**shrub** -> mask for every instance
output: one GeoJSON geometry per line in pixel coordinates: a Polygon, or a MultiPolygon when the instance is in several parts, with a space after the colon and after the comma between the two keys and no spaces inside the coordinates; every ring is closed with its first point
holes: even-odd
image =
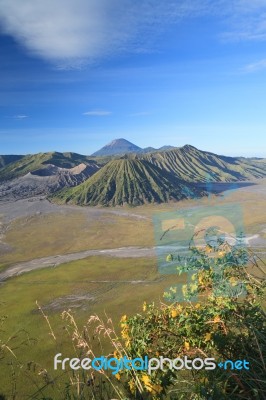
{"type": "Polygon", "coordinates": [[[138,370],[138,376],[144,387],[144,397],[130,379],[128,384],[133,396],[154,399],[231,399],[266,399],[265,338],[265,314],[261,304],[265,286],[263,282],[263,263],[249,251],[238,246],[233,247],[222,241],[215,248],[208,245],[203,248],[192,248],[192,253],[187,263],[183,263],[180,256],[175,258],[172,254],[167,256],[167,260],[171,262],[176,259],[179,273],[194,271],[192,283],[183,286],[184,302],[176,301],[179,295],[176,286],[171,287],[164,296],[170,303],[161,302],[159,306],[143,303],[143,313],[121,320],[122,335],[127,351],[131,358],[148,356],[149,358],[162,356],[171,359],[188,357],[189,359],[214,357],[218,364],[227,360],[247,360],[251,369],[236,370],[217,368],[213,370],[186,370],[178,371],[169,369],[152,371],[151,375],[138,370]],[[197,297],[197,302],[193,301],[197,297]]]}

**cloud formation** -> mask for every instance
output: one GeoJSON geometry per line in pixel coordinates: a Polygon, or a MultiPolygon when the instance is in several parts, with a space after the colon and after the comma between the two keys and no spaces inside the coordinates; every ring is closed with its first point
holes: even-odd
{"type": "Polygon", "coordinates": [[[14,115],[13,118],[15,119],[22,120],[28,118],[28,116],[27,115],[23,115],[19,114],[21,115],[14,115]]]}
{"type": "Polygon", "coordinates": [[[244,67],[243,72],[250,73],[251,73],[266,69],[266,59],[263,59],[259,61],[254,63],[249,64],[244,67]]]}
{"type": "MultiPolygon", "coordinates": [[[[114,52],[124,51],[140,46],[140,38],[136,39],[140,31],[148,28],[152,29],[153,24],[173,17],[176,6],[172,7],[175,2],[170,1],[167,7],[161,6],[161,1],[155,1],[153,6],[149,0],[136,1],[130,0],[44,0],[0,0],[0,24],[3,32],[12,36],[31,52],[60,66],[77,67],[82,66],[84,62],[92,62],[103,56],[107,57],[114,52]]],[[[191,11],[191,0],[187,1],[181,0],[178,9],[180,16],[191,11]]]]}
{"type": "Polygon", "coordinates": [[[224,4],[222,8],[226,11],[226,15],[227,29],[222,35],[223,38],[227,40],[234,41],[266,40],[266,0],[236,0],[228,1],[224,0],[223,2],[224,4]]]}
{"type": "Polygon", "coordinates": [[[170,23],[175,23],[183,18],[209,14],[221,16],[229,21],[231,27],[227,33],[227,38],[250,39],[266,40],[266,26],[265,17],[266,7],[265,0],[211,0],[168,0],[164,3],[160,0],[30,0],[0,0],[0,24],[2,32],[11,35],[32,53],[55,64],[60,68],[82,67],[84,63],[93,62],[103,57],[107,57],[114,53],[126,51],[145,51],[153,42],[153,46],[159,34],[170,23]]]}
{"type": "Polygon", "coordinates": [[[112,114],[112,112],[111,111],[101,110],[92,110],[90,111],[84,112],[83,115],[88,116],[108,116],[112,114]]]}

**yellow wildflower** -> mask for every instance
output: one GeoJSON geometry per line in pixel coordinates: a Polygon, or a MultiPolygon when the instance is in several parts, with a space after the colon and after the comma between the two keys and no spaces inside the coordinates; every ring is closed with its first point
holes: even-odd
{"type": "Polygon", "coordinates": [[[182,287],[182,291],[184,296],[188,295],[187,294],[187,292],[188,288],[186,284],[185,283],[182,287]]]}
{"type": "Polygon", "coordinates": [[[174,255],[171,254],[167,255],[166,260],[168,262],[172,262],[173,260],[173,256],[174,255]]]}
{"type": "Polygon", "coordinates": [[[196,309],[199,309],[201,306],[200,302],[199,304],[198,302],[195,306],[196,309]]]}
{"type": "Polygon", "coordinates": [[[125,322],[127,319],[127,315],[123,315],[121,318],[120,322],[125,322]]]}
{"type": "Polygon", "coordinates": [[[147,304],[145,301],[143,304],[143,311],[145,312],[147,309],[147,304]]]}
{"type": "Polygon", "coordinates": [[[190,348],[190,344],[186,341],[185,340],[184,346],[186,350],[189,350],[190,348]]]}
{"type": "Polygon", "coordinates": [[[201,274],[198,275],[198,280],[199,284],[201,284],[202,286],[203,282],[203,278],[201,274]]]}
{"type": "Polygon", "coordinates": [[[121,379],[121,375],[118,373],[116,374],[115,375],[116,379],[119,380],[121,379]]]}
{"type": "Polygon", "coordinates": [[[123,329],[123,331],[121,333],[122,338],[126,340],[127,339],[129,338],[128,331],[129,330],[123,329]]]}
{"type": "Polygon", "coordinates": [[[171,312],[171,317],[174,318],[178,316],[178,314],[177,310],[173,309],[171,312]]]}
{"type": "Polygon", "coordinates": [[[198,286],[197,283],[192,284],[190,286],[190,290],[193,291],[197,290],[198,286]]]}
{"type": "Polygon", "coordinates": [[[252,289],[252,286],[247,284],[246,286],[245,286],[247,290],[252,291],[253,287],[252,289]]]}
{"type": "Polygon", "coordinates": [[[135,389],[135,383],[133,379],[132,379],[128,382],[131,393],[134,393],[135,389]]]}
{"type": "Polygon", "coordinates": [[[211,335],[211,333],[207,333],[205,336],[205,339],[204,339],[206,342],[211,340],[212,333],[211,335]]]}
{"type": "Polygon", "coordinates": [[[221,322],[220,316],[218,315],[216,316],[215,316],[213,321],[214,323],[218,323],[221,322]]]}
{"type": "Polygon", "coordinates": [[[163,387],[161,385],[157,384],[152,384],[151,379],[150,381],[150,376],[146,375],[142,375],[141,379],[145,386],[145,389],[152,394],[156,394],[161,392],[163,389],[163,387]]]}
{"type": "Polygon", "coordinates": [[[147,375],[142,375],[141,379],[145,386],[146,385],[150,385],[151,381],[150,382],[150,377],[147,375]]]}
{"type": "Polygon", "coordinates": [[[126,328],[127,324],[127,316],[125,315],[123,315],[120,321],[120,325],[122,328],[126,328]]]}

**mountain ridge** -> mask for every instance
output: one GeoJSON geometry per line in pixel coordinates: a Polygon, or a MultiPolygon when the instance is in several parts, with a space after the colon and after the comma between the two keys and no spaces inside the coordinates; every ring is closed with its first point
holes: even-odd
{"type": "Polygon", "coordinates": [[[39,153],[35,154],[30,154],[26,155],[7,165],[0,169],[0,182],[6,180],[10,180],[24,175],[30,172],[40,169],[45,168],[45,165],[50,164],[54,165],[58,167],[70,169],[78,165],[83,163],[88,164],[96,164],[95,160],[89,156],[81,155],[77,153],[68,152],[62,153],[54,151],[56,152],[39,153]]]}
{"type": "MultiPolygon", "coordinates": [[[[104,205],[108,206],[123,205],[137,205],[146,203],[176,201],[182,198],[189,198],[192,192],[194,197],[204,195],[199,189],[205,182],[214,182],[221,183],[231,182],[250,181],[266,177],[266,160],[258,158],[230,157],[200,150],[190,144],[185,146],[153,151],[151,147],[145,151],[131,152],[118,155],[98,156],[87,156],[69,152],[61,153],[57,152],[41,153],[24,156],[0,168],[0,198],[17,198],[40,194],[53,195],[52,200],[67,203],[90,205],[104,205]]],[[[117,144],[117,140],[111,142],[114,148],[117,144]]]]}
{"type": "Polygon", "coordinates": [[[65,203],[83,205],[102,205],[104,206],[131,205],[135,206],[147,203],[160,203],[180,200],[186,198],[193,198],[202,196],[204,191],[196,188],[191,184],[180,180],[176,177],[145,160],[125,158],[117,160],[113,160],[109,162],[90,178],[75,188],[59,192],[52,197],[52,199],[65,203]]]}
{"type": "Polygon", "coordinates": [[[185,145],[185,146],[161,153],[155,153],[147,154],[143,157],[152,163],[173,173],[179,178],[191,182],[204,182],[208,181],[221,182],[232,182],[249,180],[266,177],[266,160],[260,160],[260,161],[243,158],[225,156],[200,150],[193,146],[189,145],[185,145]]]}

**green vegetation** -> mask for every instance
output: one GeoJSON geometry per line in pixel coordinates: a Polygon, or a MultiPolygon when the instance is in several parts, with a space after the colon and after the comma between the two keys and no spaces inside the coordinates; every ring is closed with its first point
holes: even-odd
{"type": "MultiPolygon", "coordinates": [[[[7,281],[1,288],[1,300],[0,315],[8,316],[0,333],[2,342],[8,342],[10,347],[15,352],[17,359],[13,357],[11,353],[5,351],[5,358],[0,361],[1,365],[0,372],[1,392],[10,396],[13,389],[16,393],[13,398],[19,400],[37,391],[37,383],[44,387],[45,382],[41,380],[42,376],[38,376],[39,368],[46,370],[61,382],[60,387],[64,387],[65,377],[60,377],[60,371],[53,372],[53,357],[58,351],[68,356],[74,355],[72,343],[68,338],[65,329],[66,325],[61,319],[60,312],[71,308],[78,324],[82,326],[91,314],[98,314],[101,318],[105,318],[105,313],[113,319],[114,324],[118,325],[122,313],[132,314],[137,313],[140,303],[158,298],[165,288],[171,284],[173,277],[169,276],[162,280],[157,271],[155,260],[139,259],[119,259],[100,257],[90,257],[90,258],[62,265],[56,268],[49,268],[32,272],[7,281]],[[43,318],[36,305],[36,299],[48,316],[58,341],[55,343],[43,318]],[[35,372],[27,369],[31,362],[39,365],[35,372]]],[[[105,341],[104,350],[100,347],[96,337],[94,343],[94,351],[98,354],[108,354],[112,347],[105,341]]],[[[61,399],[65,400],[63,389],[55,395],[56,386],[47,389],[47,399],[49,393],[53,400],[61,399]]]]}
{"type": "Polygon", "coordinates": [[[191,185],[176,178],[175,176],[145,160],[140,160],[136,158],[125,158],[111,161],[103,167],[95,174],[82,184],[75,188],[62,190],[54,195],[52,199],[67,203],[83,205],[97,205],[112,206],[128,204],[135,206],[146,203],[158,203],[167,202],[171,200],[180,200],[186,198],[198,197],[204,193],[191,185]]]}
{"type": "MultiPolygon", "coordinates": [[[[257,270],[264,267],[251,255],[241,250],[237,258],[236,249],[225,247],[224,243],[214,248],[207,247],[193,250],[201,259],[201,268],[195,273],[193,287],[185,287],[187,302],[153,303],[167,285],[173,285],[173,276],[168,276],[162,281],[158,280],[156,269],[146,260],[139,260],[137,266],[135,260],[115,260],[92,257],[77,263],[70,263],[55,269],[43,270],[19,277],[7,283],[1,290],[6,301],[3,312],[12,315],[12,319],[7,318],[1,335],[0,354],[5,367],[0,370],[0,380],[4,383],[2,387],[3,394],[18,400],[26,396],[30,399],[46,400],[85,399],[105,400],[116,399],[161,400],[165,399],[174,400],[264,400],[266,391],[264,355],[266,349],[265,332],[265,314],[261,306],[264,289],[262,279],[257,277],[257,270]],[[95,357],[103,355],[118,358],[152,357],[183,358],[215,358],[218,362],[228,360],[247,360],[250,364],[250,370],[227,369],[180,371],[166,369],[154,371],[150,375],[145,371],[121,371],[114,375],[102,370],[93,374],[89,371],[53,370],[53,356],[59,352],[65,357],[95,357]],[[216,282],[214,278],[213,259],[224,268],[224,279],[233,288],[232,296],[215,296],[216,282]],[[239,281],[247,290],[245,298],[239,298],[239,281]],[[35,300],[39,298],[40,284],[42,288],[41,308],[35,308],[35,300]],[[133,276],[139,280],[144,279],[146,283],[137,285],[128,282],[133,276]],[[72,311],[64,311],[61,320],[58,315],[59,310],[68,309],[72,300],[72,311]],[[81,295],[89,292],[94,298],[80,300],[81,295]],[[197,292],[198,302],[191,302],[189,298],[197,292]],[[120,319],[121,335],[115,332],[120,319]],[[139,303],[143,303],[143,313],[139,313],[139,303]],[[246,258],[248,268],[242,268],[246,258]],[[113,315],[113,322],[106,317],[113,315]],[[14,304],[19,297],[19,306],[14,304]],[[103,274],[105,282],[100,284],[103,274]],[[73,303],[73,293],[77,294],[73,303]]],[[[170,296],[175,296],[175,290],[170,290],[170,296]]]]}
{"type": "Polygon", "coordinates": [[[251,180],[255,178],[261,178],[266,176],[266,164],[265,160],[259,160],[240,158],[226,157],[199,150],[193,146],[187,145],[186,146],[161,153],[154,153],[146,155],[144,158],[155,165],[174,174],[179,178],[191,182],[207,182],[211,181],[218,182],[225,182],[251,180]]]}
{"type": "MultiPolygon", "coordinates": [[[[161,356],[173,359],[187,357],[192,360],[196,358],[214,358],[219,362],[245,360],[249,363],[250,368],[218,368],[210,371],[203,369],[181,371],[167,368],[154,370],[150,375],[142,371],[136,371],[139,380],[131,377],[129,371],[123,371],[119,377],[132,392],[133,398],[144,399],[186,399],[201,400],[205,399],[222,400],[233,400],[244,399],[264,400],[266,395],[266,369],[265,365],[266,343],[266,315],[262,307],[265,290],[265,269],[260,261],[248,251],[238,247],[233,247],[221,242],[215,248],[209,245],[201,249],[192,249],[192,256],[182,268],[182,259],[176,258],[178,272],[195,271],[192,284],[183,285],[183,298],[186,303],[175,300],[181,297],[177,287],[172,286],[165,295],[171,304],[162,304],[158,307],[152,303],[143,305],[143,314],[137,314],[129,318],[125,315],[121,321],[125,352],[132,358],[157,357],[161,356]],[[258,278],[257,272],[264,270],[263,278],[258,278]],[[140,388],[138,381],[143,384],[140,388]]],[[[124,350],[119,352],[118,358],[123,356],[124,350]]],[[[173,261],[172,255],[168,260],[173,261]]]]}
{"type": "Polygon", "coordinates": [[[8,165],[9,164],[21,159],[24,156],[20,155],[0,155],[0,169],[8,165]]]}
{"type": "MultiPolygon", "coordinates": [[[[264,373],[261,355],[265,350],[264,316],[261,306],[260,285],[252,280],[246,297],[243,301],[224,297],[207,297],[212,291],[213,270],[200,270],[194,281],[200,283],[199,301],[192,303],[160,302],[166,287],[175,288],[175,284],[186,282],[186,275],[158,275],[155,259],[120,259],[108,257],[92,257],[53,268],[38,270],[12,279],[1,285],[0,316],[8,316],[0,330],[0,393],[15,400],[27,398],[38,400],[92,399],[99,400],[121,399],[126,400],[138,399],[239,400],[264,399],[264,373]],[[209,371],[209,375],[198,372],[194,375],[162,376],[153,375],[149,377],[136,374],[130,377],[122,374],[115,377],[97,375],[89,387],[86,383],[91,376],[67,372],[63,375],[53,370],[52,360],[55,354],[61,351],[66,357],[83,356],[85,349],[71,339],[77,331],[70,316],[74,316],[79,332],[78,337],[88,340],[95,354],[99,355],[111,353],[118,358],[126,353],[134,357],[137,347],[150,356],[162,355],[166,347],[174,354],[196,356],[197,348],[205,352],[211,357],[216,356],[223,360],[222,349],[227,357],[236,355],[236,350],[256,367],[249,373],[237,374],[235,379],[228,371],[219,372],[209,371]],[[106,314],[114,320],[105,327],[111,329],[114,324],[117,334],[113,333],[111,343],[106,335],[101,338],[97,326],[102,325],[106,314]],[[35,304],[36,299],[49,319],[56,339],[51,336],[48,325],[35,304]],[[128,315],[122,319],[122,339],[114,335],[120,335],[117,328],[122,315],[128,315]],[[91,315],[96,315],[96,327],[87,322],[91,315]],[[72,313],[64,313],[65,319],[61,319],[60,312],[70,308],[72,313]],[[168,329],[175,334],[164,336],[164,329],[168,329]],[[15,352],[16,359],[6,346],[15,352]],[[143,303],[143,312],[139,311],[143,303]]],[[[175,204],[145,204],[136,210],[128,208],[123,209],[124,215],[119,215],[120,210],[98,209],[63,207],[53,214],[36,215],[14,221],[5,232],[3,241],[13,248],[12,253],[2,255],[0,268],[8,267],[8,264],[43,256],[92,248],[109,248],[134,245],[147,246],[153,245],[151,215],[155,212],[177,209],[175,204]],[[134,218],[134,214],[149,218],[145,219],[134,218]]],[[[265,202],[264,187],[257,185],[252,192],[239,190],[224,198],[205,197],[197,201],[196,206],[202,205],[207,207],[219,200],[223,203],[241,202],[244,213],[244,223],[247,233],[255,233],[263,237],[265,226],[265,202]]],[[[244,277],[241,269],[229,271],[227,278],[235,289],[238,281],[252,279],[253,274],[260,281],[264,275],[250,266],[244,277]]],[[[193,207],[195,203],[192,199],[178,203],[178,209],[193,207]]],[[[220,265],[230,255],[217,253],[220,265]]],[[[211,252],[204,252],[201,259],[207,262],[211,252]]]]}
{"type": "Polygon", "coordinates": [[[64,168],[72,168],[82,163],[88,164],[96,162],[90,156],[85,156],[74,153],[67,153],[51,152],[49,153],[40,153],[31,155],[27,155],[21,158],[14,162],[10,163],[4,168],[0,169],[0,180],[7,180],[16,178],[24,175],[30,172],[43,168],[47,164],[53,164],[56,166],[64,168]]]}
{"type": "Polygon", "coordinates": [[[7,264],[1,262],[0,265],[0,271],[5,269],[7,266],[7,264]]]}
{"type": "MultiPolygon", "coordinates": [[[[251,159],[227,157],[199,150],[192,146],[186,146],[165,151],[154,151],[146,154],[142,153],[126,155],[123,159],[119,159],[117,155],[112,157],[108,156],[98,157],[81,155],[74,153],[60,153],[56,152],[27,155],[17,160],[6,165],[7,161],[0,161],[4,167],[0,169],[0,181],[13,179],[43,168],[47,164],[52,164],[58,167],[71,168],[82,163],[102,167],[95,175],[72,190],[66,189],[55,194],[54,201],[69,202],[75,204],[112,206],[129,204],[134,206],[149,203],[159,203],[179,200],[185,198],[203,195],[194,183],[203,182],[231,182],[251,180],[266,177],[266,161],[262,159],[251,159]]],[[[57,190],[63,187],[58,186],[57,190]]]]}

